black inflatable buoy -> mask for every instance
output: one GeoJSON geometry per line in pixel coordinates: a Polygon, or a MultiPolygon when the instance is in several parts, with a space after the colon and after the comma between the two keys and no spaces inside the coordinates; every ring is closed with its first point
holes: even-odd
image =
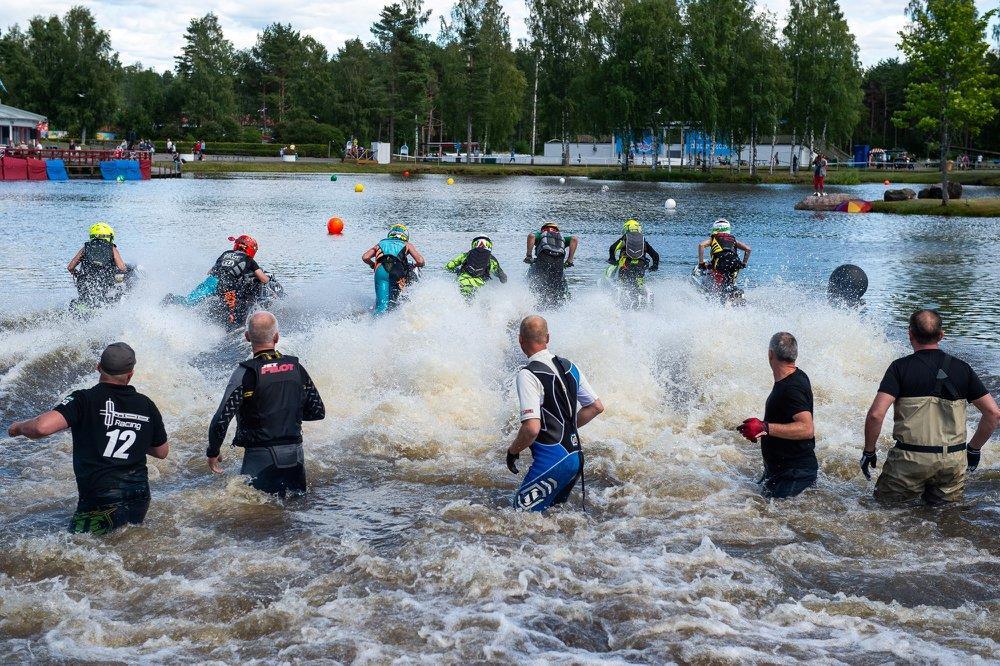
{"type": "Polygon", "coordinates": [[[842,304],[859,305],[862,297],[868,289],[868,278],[864,270],[854,264],[846,264],[838,267],[834,270],[829,279],[828,290],[828,296],[831,302],[842,304]]]}

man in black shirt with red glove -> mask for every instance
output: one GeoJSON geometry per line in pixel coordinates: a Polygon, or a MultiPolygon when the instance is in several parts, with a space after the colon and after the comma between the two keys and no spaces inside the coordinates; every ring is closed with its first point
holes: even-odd
{"type": "Polygon", "coordinates": [[[70,532],[102,534],[125,524],[140,524],[145,517],[150,501],[146,455],[164,459],[168,456],[169,446],[161,415],[153,402],[129,385],[136,361],[134,352],[128,344],[119,342],[109,345],[103,352],[97,369],[100,374],[100,383],[89,389],[75,391],[54,408],[32,419],[11,424],[8,432],[11,437],[22,436],[37,440],[70,427],[73,441],[73,465],[79,492],[78,506],[70,525],[70,532]]]}
{"type": "Polygon", "coordinates": [[[778,332],[770,340],[768,357],[775,383],[766,403],[763,421],[756,418],[746,419],[737,430],[751,442],[760,441],[765,468],[762,492],[766,497],[783,498],[797,495],[817,481],[818,463],[814,453],[813,397],[809,377],[796,367],[797,353],[797,340],[788,332],[778,332]]]}
{"type": "Polygon", "coordinates": [[[235,415],[238,427],[232,445],[245,448],[241,473],[250,477],[250,485],[264,492],[284,497],[287,493],[300,494],[306,492],[306,482],[301,421],[323,420],[326,408],[311,378],[295,357],[283,355],[275,350],[279,335],[276,319],[272,313],[260,311],[248,317],[245,336],[252,346],[253,358],[240,364],[232,376],[222,400],[209,428],[209,445],[206,453],[210,470],[217,474],[222,474],[220,450],[231,420],[235,415]]]}
{"type": "Polygon", "coordinates": [[[1000,408],[968,364],[939,350],[939,344],[944,335],[939,314],[932,310],[921,310],[910,316],[908,336],[914,353],[893,362],[887,370],[865,421],[865,444],[860,463],[862,472],[868,479],[877,462],[877,442],[889,406],[894,408],[893,438],[896,446],[890,449],[874,490],[875,498],[887,501],[902,501],[922,498],[927,504],[940,504],[962,500],[967,473],[975,470],[980,460],[982,447],[1000,422],[1000,408]],[[967,441],[966,410],[970,401],[983,415],[971,441],[967,441]]]}

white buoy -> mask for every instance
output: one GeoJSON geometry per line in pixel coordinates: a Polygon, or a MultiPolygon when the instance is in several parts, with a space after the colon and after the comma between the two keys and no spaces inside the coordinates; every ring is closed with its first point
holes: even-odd
{"type": "Polygon", "coordinates": [[[564,177],[560,177],[559,179],[559,183],[561,184],[565,184],[566,180],[564,177]]]}
{"type": "Polygon", "coordinates": [[[601,189],[602,192],[608,192],[609,190],[609,186],[607,185],[603,185],[601,189]]]}
{"type": "Polygon", "coordinates": [[[664,205],[666,209],[675,209],[676,207],[676,202],[673,198],[669,198],[665,201],[664,205]]]}

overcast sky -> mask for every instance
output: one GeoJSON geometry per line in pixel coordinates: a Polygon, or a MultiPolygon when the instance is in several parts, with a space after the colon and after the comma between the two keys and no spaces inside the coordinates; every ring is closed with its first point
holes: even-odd
{"type": "MultiPolygon", "coordinates": [[[[347,39],[358,37],[367,42],[371,37],[369,28],[385,2],[378,0],[226,0],[205,2],[193,0],[92,0],[88,2],[52,0],[0,0],[0,28],[15,23],[25,24],[34,15],[64,14],[72,4],[86,4],[94,12],[101,27],[110,31],[113,48],[118,51],[124,64],[139,62],[160,70],[173,67],[173,58],[180,50],[184,31],[189,20],[212,10],[218,15],[226,35],[239,49],[253,45],[257,33],[265,26],[274,22],[291,23],[296,29],[313,36],[334,53],[347,39]]],[[[841,0],[841,5],[858,41],[862,62],[867,66],[882,59],[896,56],[897,31],[904,25],[903,11],[907,0],[841,0]]],[[[524,0],[501,0],[511,19],[511,32],[514,39],[526,36],[524,0]]],[[[440,15],[449,11],[452,0],[426,0],[425,6],[433,11],[428,28],[432,36],[437,36],[440,15]]],[[[782,22],[789,0],[761,0],[782,22]]],[[[981,10],[997,6],[997,0],[976,0],[981,10]]]]}

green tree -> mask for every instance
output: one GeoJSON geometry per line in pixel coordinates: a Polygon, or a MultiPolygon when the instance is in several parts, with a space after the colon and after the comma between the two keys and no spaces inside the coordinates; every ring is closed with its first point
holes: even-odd
{"type": "Polygon", "coordinates": [[[568,146],[570,133],[581,124],[581,119],[575,114],[580,107],[580,98],[572,94],[582,86],[583,71],[580,54],[584,41],[584,27],[593,8],[591,0],[527,0],[529,13],[527,23],[532,45],[539,63],[539,116],[544,119],[550,131],[559,136],[563,146],[562,153],[563,164],[569,164],[569,153],[568,146]]]}
{"type": "Polygon", "coordinates": [[[117,82],[119,65],[117,55],[111,50],[109,34],[98,27],[90,10],[80,6],[73,6],[62,19],[54,15],[47,18],[37,16],[31,20],[25,34],[14,26],[0,42],[4,58],[3,73],[6,84],[11,93],[10,102],[19,104],[46,115],[53,126],[65,128],[86,138],[87,131],[111,123],[117,106],[117,82]]]}
{"type": "Polygon", "coordinates": [[[905,107],[894,116],[894,121],[902,125],[913,122],[920,131],[938,134],[940,146],[940,167],[942,179],[942,206],[948,203],[947,178],[947,162],[953,133],[963,128],[974,134],[996,115],[994,104],[997,92],[997,77],[988,71],[986,57],[989,47],[985,37],[987,26],[996,12],[991,9],[980,16],[973,0],[912,0],[907,9],[910,25],[900,33],[899,48],[907,57],[912,67],[912,80],[907,86],[905,107]]]}
{"type": "Polygon", "coordinates": [[[238,134],[238,126],[236,122],[235,67],[235,53],[231,42],[225,38],[216,14],[209,13],[202,17],[191,20],[184,36],[184,44],[181,55],[175,57],[178,88],[181,106],[178,110],[182,116],[186,117],[188,126],[196,127],[210,138],[231,138],[238,134]]]}
{"type": "Polygon", "coordinates": [[[371,51],[357,38],[347,41],[337,54],[331,66],[335,95],[333,99],[332,122],[341,128],[347,137],[355,137],[364,142],[377,137],[379,122],[385,112],[386,104],[383,87],[375,83],[377,77],[381,75],[381,66],[378,60],[379,56],[371,51]]]}
{"type": "MultiPolygon", "coordinates": [[[[683,44],[683,28],[679,9],[675,0],[625,0],[619,5],[609,5],[604,8],[604,23],[608,30],[608,52],[602,75],[607,90],[603,97],[615,128],[623,130],[625,138],[642,137],[650,129],[653,137],[653,168],[656,168],[660,131],[665,120],[680,117],[681,81],[680,66],[683,44]]],[[[627,151],[621,167],[628,170],[627,151]]]]}
{"type": "Polygon", "coordinates": [[[418,119],[423,117],[427,107],[427,88],[430,80],[429,45],[427,36],[420,32],[427,21],[430,12],[422,9],[422,0],[403,0],[402,4],[397,2],[384,6],[377,21],[370,29],[376,39],[372,47],[380,54],[380,70],[377,80],[383,91],[385,117],[390,145],[395,149],[397,128],[401,129],[405,136],[410,136],[418,119]]]}
{"type": "Polygon", "coordinates": [[[121,102],[115,122],[128,136],[152,137],[159,133],[157,129],[168,121],[166,109],[166,93],[171,80],[151,69],[145,69],[139,63],[124,67],[121,71],[119,97],[121,102]]]}

